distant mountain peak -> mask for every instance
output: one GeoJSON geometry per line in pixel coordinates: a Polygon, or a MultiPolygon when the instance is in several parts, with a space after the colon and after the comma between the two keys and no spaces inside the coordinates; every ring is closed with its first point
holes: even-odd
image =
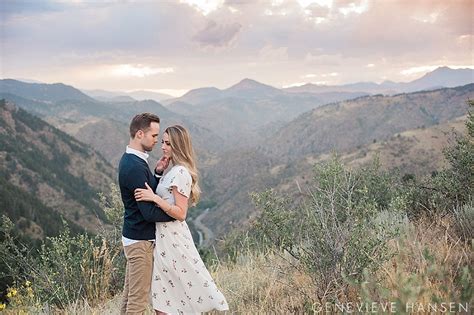
{"type": "Polygon", "coordinates": [[[252,79],[246,78],[245,78],[238,83],[228,88],[226,91],[235,91],[248,90],[261,89],[265,89],[270,90],[268,89],[274,90],[278,90],[278,89],[269,85],[264,84],[252,79]]]}
{"type": "Polygon", "coordinates": [[[473,69],[467,68],[461,68],[457,69],[451,68],[447,66],[440,66],[434,70],[426,73],[424,76],[443,75],[455,74],[460,73],[466,73],[474,71],[473,69]]]}
{"type": "Polygon", "coordinates": [[[324,87],[329,86],[324,84],[314,83],[309,82],[307,83],[306,83],[302,85],[301,85],[295,87],[324,87]]]}
{"type": "Polygon", "coordinates": [[[238,84],[243,85],[260,85],[262,84],[257,81],[249,78],[245,78],[241,80],[238,84]]]}
{"type": "Polygon", "coordinates": [[[205,87],[201,88],[193,89],[184,94],[181,98],[184,97],[211,93],[216,93],[221,91],[218,88],[214,87],[205,87]]]}
{"type": "Polygon", "coordinates": [[[432,71],[427,73],[420,78],[409,83],[415,86],[418,90],[431,88],[436,87],[452,87],[459,86],[474,82],[474,69],[467,68],[459,69],[454,69],[446,66],[442,66],[432,71]]]}
{"type": "Polygon", "coordinates": [[[455,71],[455,69],[453,69],[447,66],[441,66],[431,71],[428,72],[424,75],[436,74],[445,73],[453,71],[455,71]]]}

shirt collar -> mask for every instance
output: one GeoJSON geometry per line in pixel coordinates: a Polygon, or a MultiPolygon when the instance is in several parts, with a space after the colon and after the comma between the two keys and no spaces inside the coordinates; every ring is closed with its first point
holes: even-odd
{"type": "Polygon", "coordinates": [[[126,148],[126,153],[131,154],[133,154],[144,160],[144,161],[148,163],[147,158],[148,160],[149,154],[140,151],[129,147],[128,145],[126,148]]]}

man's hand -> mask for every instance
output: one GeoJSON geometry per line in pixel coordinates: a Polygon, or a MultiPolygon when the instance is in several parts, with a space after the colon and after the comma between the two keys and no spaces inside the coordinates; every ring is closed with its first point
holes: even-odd
{"type": "Polygon", "coordinates": [[[169,164],[170,161],[168,157],[163,156],[160,160],[159,159],[155,168],[155,172],[158,174],[161,174],[168,168],[169,164]]]}

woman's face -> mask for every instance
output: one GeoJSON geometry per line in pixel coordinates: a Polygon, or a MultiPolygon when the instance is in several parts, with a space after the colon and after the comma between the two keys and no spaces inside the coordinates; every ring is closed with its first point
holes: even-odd
{"type": "Polygon", "coordinates": [[[161,149],[162,147],[163,155],[166,157],[171,158],[172,154],[172,149],[169,140],[169,135],[166,133],[163,134],[161,149]]]}

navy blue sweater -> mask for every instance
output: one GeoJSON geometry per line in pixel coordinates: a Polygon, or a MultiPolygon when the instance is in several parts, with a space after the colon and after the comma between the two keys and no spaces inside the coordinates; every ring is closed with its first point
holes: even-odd
{"type": "Polygon", "coordinates": [[[127,238],[135,240],[150,240],[155,238],[155,222],[165,222],[174,221],[175,219],[169,216],[153,202],[136,202],[134,195],[135,188],[146,188],[145,181],[154,191],[158,183],[155,177],[150,170],[146,161],[133,154],[124,153],[119,164],[119,183],[121,195],[125,210],[122,234],[127,238]]]}

